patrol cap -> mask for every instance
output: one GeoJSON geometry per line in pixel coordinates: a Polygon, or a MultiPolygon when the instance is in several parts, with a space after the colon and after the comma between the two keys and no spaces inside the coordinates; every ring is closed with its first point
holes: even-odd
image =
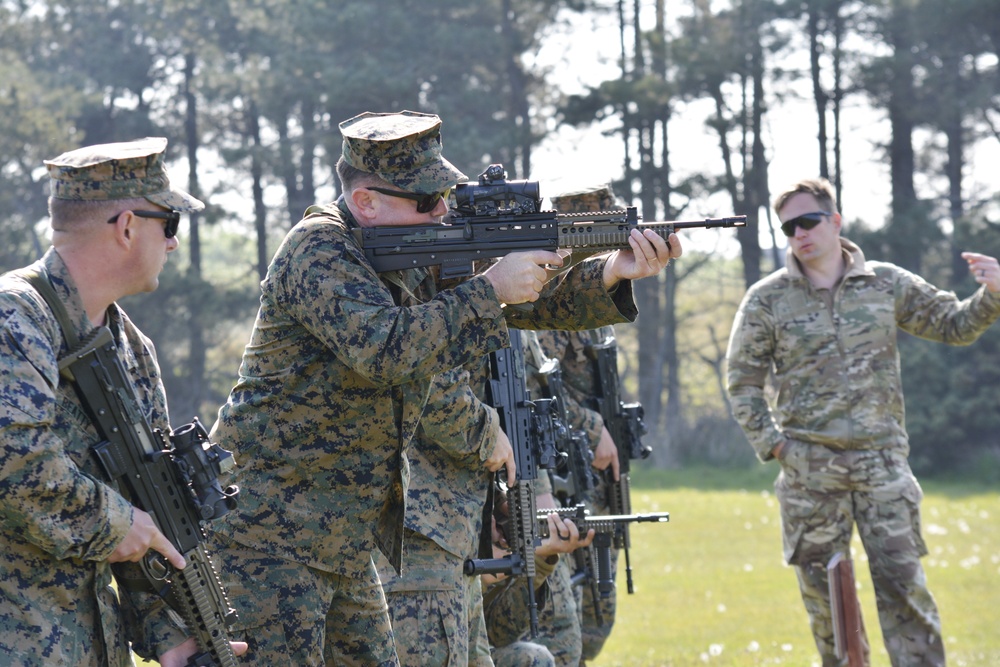
{"type": "Polygon", "coordinates": [[[162,137],[149,137],[132,141],[92,145],[67,152],[44,163],[51,178],[51,196],[57,199],[93,201],[144,198],[163,207],[186,213],[196,212],[205,208],[204,203],[185,192],[171,187],[165,168],[164,162],[167,139],[162,137]]]}
{"type": "Polygon", "coordinates": [[[442,156],[441,119],[436,115],[403,110],[397,113],[380,113],[366,112],[340,123],[339,127],[343,136],[343,157],[349,165],[363,172],[374,174],[408,192],[426,194],[439,193],[469,178],[442,156]]]}
{"type": "Polygon", "coordinates": [[[615,210],[624,208],[617,204],[611,185],[606,183],[581,186],[550,197],[552,205],[556,210],[562,213],[577,213],[615,210]]]}

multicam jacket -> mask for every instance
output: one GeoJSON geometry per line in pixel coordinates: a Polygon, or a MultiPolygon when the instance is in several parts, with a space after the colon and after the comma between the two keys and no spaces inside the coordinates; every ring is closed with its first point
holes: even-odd
{"type": "Polygon", "coordinates": [[[937,289],[915,274],[885,262],[867,262],[858,246],[841,238],[847,265],[845,276],[832,294],[832,309],[804,275],[790,251],[786,266],[752,286],[741,303],[733,326],[728,351],[728,389],[734,414],[761,461],[772,459],[771,449],[786,439],[844,449],[887,449],[908,455],[896,329],[922,338],[954,345],[972,344],[1000,315],[1000,296],[981,289],[963,301],[953,293],[937,289]],[[773,399],[764,388],[773,371],[773,399]]]}
{"type": "MultiPolygon", "coordinates": [[[[88,448],[101,441],[70,383],[60,381],[57,360],[67,352],[57,320],[41,296],[16,271],[0,277],[0,540],[0,663],[27,666],[131,666],[129,640],[140,655],[151,658],[183,641],[185,635],[169,620],[162,603],[151,595],[123,592],[119,601],[111,587],[112,573],[106,560],[131,528],[132,505],[103,481],[103,474],[88,448]]],[[[131,379],[151,425],[167,430],[168,422],[165,396],[152,344],[115,304],[108,310],[108,324],[116,338],[131,379]]],[[[31,269],[43,268],[81,338],[92,329],[76,287],[57,251],[51,249],[31,269]]]]}
{"type": "MultiPolygon", "coordinates": [[[[461,563],[466,557],[476,557],[482,522],[482,512],[491,476],[482,463],[492,452],[499,424],[496,411],[484,403],[489,370],[484,355],[471,364],[435,376],[414,444],[407,453],[410,469],[405,527],[432,540],[461,563]]],[[[505,320],[509,326],[524,329],[563,327],[591,327],[610,322],[634,320],[637,313],[632,298],[630,283],[626,281],[611,295],[603,287],[603,257],[583,261],[551,283],[530,309],[505,309],[505,320]]],[[[414,590],[446,587],[451,579],[462,577],[461,568],[446,572],[405,572],[398,578],[382,566],[380,573],[386,591],[414,590]]],[[[427,270],[417,269],[395,276],[383,273],[383,279],[400,282],[407,279],[404,302],[414,304],[433,297],[437,288],[427,270]]]]}

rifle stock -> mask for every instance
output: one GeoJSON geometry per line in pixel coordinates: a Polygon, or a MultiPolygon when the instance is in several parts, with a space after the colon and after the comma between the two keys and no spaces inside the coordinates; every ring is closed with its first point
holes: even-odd
{"type": "Polygon", "coordinates": [[[867,643],[858,597],[856,591],[852,560],[839,551],[832,557],[827,566],[835,651],[836,657],[848,667],[867,667],[866,653],[867,643]]]}
{"type": "Polygon", "coordinates": [[[232,454],[208,442],[207,433],[197,420],[167,435],[151,427],[141,410],[133,388],[120,361],[110,329],[102,326],[59,362],[62,376],[73,382],[103,441],[92,448],[110,480],[124,487],[124,493],[135,506],[149,513],[162,533],[185,558],[187,567],[178,571],[158,553],[149,551],[140,564],[149,583],[182,617],[202,651],[189,659],[188,667],[237,667],[227,633],[237,614],[227,599],[210,556],[204,548],[201,521],[217,518],[236,505],[238,488],[221,489],[217,477],[233,467],[232,454]]]}

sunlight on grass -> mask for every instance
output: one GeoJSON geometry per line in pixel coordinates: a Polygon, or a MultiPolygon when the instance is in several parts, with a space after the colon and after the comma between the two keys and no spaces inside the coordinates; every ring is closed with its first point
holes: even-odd
{"type": "MultiPolygon", "coordinates": [[[[631,567],[636,594],[626,593],[624,558],[619,563],[619,609],[614,631],[599,659],[587,663],[591,667],[743,667],[773,665],[820,667],[792,570],[781,563],[779,507],[770,486],[776,471],[772,465],[743,471],[698,468],[681,471],[634,471],[633,512],[669,511],[672,516],[667,524],[638,524],[632,527],[631,567]]],[[[1000,492],[980,486],[926,484],[922,517],[929,555],[924,561],[930,586],[941,610],[949,664],[958,667],[1000,666],[1000,636],[994,628],[1000,594],[1000,492]]],[[[873,650],[872,667],[889,667],[881,640],[866,557],[856,536],[853,545],[860,599],[873,650]]]]}
{"type": "MultiPolygon", "coordinates": [[[[633,487],[633,511],[670,511],[672,520],[666,526],[640,525],[633,528],[632,570],[636,593],[630,597],[624,590],[624,570],[619,570],[619,612],[613,635],[597,660],[587,663],[592,667],[644,667],[789,665],[795,667],[819,665],[793,571],[781,563],[779,510],[768,477],[729,471],[730,489],[714,470],[639,474],[633,487]]],[[[1000,494],[954,486],[926,489],[922,518],[930,554],[925,560],[928,579],[941,611],[950,665],[1000,664],[1000,642],[994,626],[996,604],[1000,603],[1000,536],[1000,494]]],[[[859,593],[873,651],[872,667],[888,667],[889,660],[882,646],[866,557],[856,535],[852,548],[856,564],[859,593]]],[[[773,475],[773,466],[760,466],[773,475]]]]}

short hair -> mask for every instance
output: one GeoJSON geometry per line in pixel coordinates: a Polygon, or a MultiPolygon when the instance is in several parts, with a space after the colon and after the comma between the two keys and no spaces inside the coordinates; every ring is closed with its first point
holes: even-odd
{"type": "Polygon", "coordinates": [[[368,186],[393,187],[392,184],[374,174],[360,170],[348,163],[344,157],[340,157],[336,165],[336,169],[343,193],[347,194],[351,191],[360,186],[368,186]]]}
{"type": "Polygon", "coordinates": [[[815,179],[803,179],[776,197],[773,206],[776,213],[780,213],[780,211],[792,197],[798,194],[808,194],[813,196],[824,209],[832,213],[837,212],[835,192],[831,183],[826,178],[817,178],[815,179]]]}
{"type": "Polygon", "coordinates": [[[150,201],[144,198],[115,199],[107,200],[77,200],[49,197],[48,206],[51,227],[55,231],[69,231],[73,228],[95,221],[103,222],[121,212],[127,210],[140,210],[149,209],[150,201]]]}

